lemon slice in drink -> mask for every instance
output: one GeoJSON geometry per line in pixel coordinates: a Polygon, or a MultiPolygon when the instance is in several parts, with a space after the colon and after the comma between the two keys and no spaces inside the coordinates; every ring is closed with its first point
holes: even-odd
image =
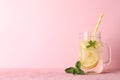
{"type": "Polygon", "coordinates": [[[98,57],[95,53],[91,52],[88,52],[85,56],[81,63],[82,63],[82,66],[80,67],[88,69],[94,68],[97,64],[98,62],[98,57]]]}

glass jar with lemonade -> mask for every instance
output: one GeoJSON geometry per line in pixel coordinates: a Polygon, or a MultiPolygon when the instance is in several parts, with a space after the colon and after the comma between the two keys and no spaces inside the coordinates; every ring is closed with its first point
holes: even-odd
{"type": "Polygon", "coordinates": [[[93,33],[89,32],[82,32],[84,33],[80,33],[80,41],[81,39],[80,44],[79,58],[81,63],[81,67],[84,71],[85,73],[89,72],[93,72],[100,73],[103,71],[104,63],[109,63],[110,61],[110,51],[107,45],[103,44],[103,42],[101,40],[101,36],[100,32],[96,32],[93,36],[93,33]],[[108,53],[108,60],[106,61],[103,60],[104,49],[106,46],[108,53]]]}

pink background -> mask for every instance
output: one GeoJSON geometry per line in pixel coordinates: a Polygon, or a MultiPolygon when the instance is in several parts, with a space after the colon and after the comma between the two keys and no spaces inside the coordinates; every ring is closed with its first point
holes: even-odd
{"type": "Polygon", "coordinates": [[[69,66],[73,66],[76,61],[78,60],[79,38],[79,33],[85,31],[91,31],[94,29],[100,13],[101,12],[105,13],[100,27],[100,31],[102,32],[102,40],[110,45],[112,49],[112,59],[111,64],[106,68],[113,69],[118,69],[120,65],[120,43],[119,45],[120,39],[120,1],[118,0],[64,0],[0,0],[0,68],[64,68],[69,66]]]}

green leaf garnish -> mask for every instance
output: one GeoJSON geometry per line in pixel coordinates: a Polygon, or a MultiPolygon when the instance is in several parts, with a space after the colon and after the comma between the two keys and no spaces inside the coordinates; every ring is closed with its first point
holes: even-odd
{"type": "Polygon", "coordinates": [[[70,67],[65,69],[65,72],[68,73],[72,73],[73,75],[78,74],[78,75],[83,74],[84,74],[84,72],[81,68],[80,70],[81,65],[80,61],[77,61],[75,65],[75,67],[70,67]]]}
{"type": "Polygon", "coordinates": [[[77,74],[81,75],[79,74],[84,74],[84,71],[82,69],[79,69],[77,70],[77,74]]]}
{"type": "Polygon", "coordinates": [[[75,75],[77,70],[75,69],[74,68],[73,75],[75,75]]]}
{"type": "Polygon", "coordinates": [[[89,44],[85,47],[88,48],[95,48],[96,44],[96,41],[93,41],[91,40],[87,43],[89,44]]]}
{"type": "Polygon", "coordinates": [[[75,67],[79,69],[81,65],[80,61],[77,61],[75,65],[75,67]]]}
{"type": "Polygon", "coordinates": [[[75,68],[73,67],[68,67],[70,68],[66,68],[65,71],[67,73],[73,73],[74,75],[75,71],[75,68]]]}

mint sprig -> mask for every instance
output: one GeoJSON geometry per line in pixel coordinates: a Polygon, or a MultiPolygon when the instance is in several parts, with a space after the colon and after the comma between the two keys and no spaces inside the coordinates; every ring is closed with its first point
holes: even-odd
{"type": "Polygon", "coordinates": [[[97,48],[95,47],[96,45],[96,41],[89,40],[91,41],[88,42],[88,46],[87,44],[86,48],[97,48]]]}
{"type": "Polygon", "coordinates": [[[80,70],[81,65],[80,61],[77,61],[75,65],[75,67],[70,67],[65,69],[65,72],[68,73],[72,73],[73,75],[78,74],[79,75],[84,74],[84,72],[81,68],[80,70]]]}

